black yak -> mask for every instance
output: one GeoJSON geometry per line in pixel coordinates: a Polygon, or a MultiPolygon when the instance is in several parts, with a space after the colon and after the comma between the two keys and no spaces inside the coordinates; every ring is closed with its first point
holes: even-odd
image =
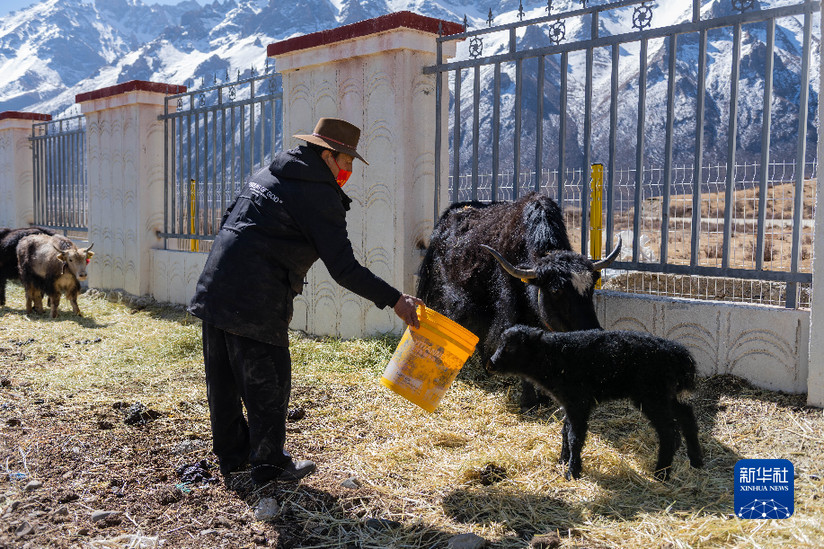
{"type": "MultiPolygon", "coordinates": [[[[593,304],[594,286],[600,275],[599,270],[609,265],[620,253],[620,242],[605,260],[593,262],[583,255],[572,251],[560,208],[550,197],[531,193],[514,202],[469,202],[457,203],[448,208],[438,221],[420,268],[417,294],[426,304],[467,328],[481,339],[477,349],[484,363],[495,349],[504,330],[517,323],[560,331],[600,328],[593,304]]],[[[521,405],[525,409],[538,404],[538,396],[529,384],[524,384],[521,405]]]]}
{"type": "Polygon", "coordinates": [[[598,403],[618,399],[630,399],[651,422],[659,437],[659,450],[654,475],[659,480],[668,480],[674,454],[681,442],[680,430],[684,435],[691,466],[700,468],[704,463],[698,439],[698,428],[692,407],[681,399],[695,387],[695,362],[689,351],[679,343],[642,332],[592,330],[564,333],[554,333],[526,326],[516,326],[505,331],[500,346],[487,363],[487,370],[494,373],[522,376],[553,396],[562,407],[566,415],[563,426],[560,462],[568,464],[565,477],[579,478],[581,473],[581,455],[587,431],[588,417],[598,403]]]}

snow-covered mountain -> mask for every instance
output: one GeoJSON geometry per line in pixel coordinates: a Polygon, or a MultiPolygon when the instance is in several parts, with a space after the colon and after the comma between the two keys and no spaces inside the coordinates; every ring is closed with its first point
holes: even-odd
{"type": "MultiPolygon", "coordinates": [[[[24,110],[62,115],[73,110],[75,94],[135,79],[195,86],[265,67],[265,45],[280,40],[402,10],[454,21],[467,19],[470,29],[485,27],[492,6],[496,25],[516,20],[522,3],[528,19],[546,14],[546,1],[503,0],[495,4],[485,0],[221,0],[202,6],[191,0],[172,5],[147,4],[140,0],[45,0],[0,19],[0,110],[24,110]]],[[[798,118],[801,21],[784,17],[777,26],[773,110],[773,156],[791,159],[794,155],[798,118]]],[[[741,160],[755,160],[759,155],[766,32],[763,25],[745,25],[742,33],[738,147],[741,160]]],[[[732,39],[729,27],[709,33],[706,119],[707,161],[722,161],[726,154],[732,39]]],[[[695,35],[683,35],[678,41],[676,93],[676,162],[690,163],[695,130],[694,109],[697,93],[697,41],[695,35]]],[[[649,42],[645,156],[663,159],[664,142],[660,137],[665,123],[668,55],[666,43],[662,40],[649,42]]],[[[634,159],[638,98],[638,44],[621,48],[619,158],[634,159]]],[[[593,158],[608,158],[611,59],[608,48],[595,51],[593,127],[593,158]]],[[[567,162],[580,165],[582,159],[585,64],[584,54],[570,53],[567,162]]],[[[546,57],[544,92],[544,150],[550,155],[557,151],[560,68],[558,56],[546,57]]],[[[511,101],[515,86],[514,63],[502,66],[501,166],[511,165],[513,121],[511,101]]],[[[522,151],[534,150],[537,61],[524,62],[522,151]]],[[[690,20],[691,1],[662,2],[653,9],[653,28],[690,20]]],[[[818,83],[819,29],[815,21],[809,113],[810,151],[814,151],[818,83]]],[[[598,23],[601,36],[628,32],[632,27],[632,9],[605,13],[598,23]]],[[[546,24],[518,31],[519,49],[549,44],[550,27],[546,24]]],[[[703,18],[733,14],[732,0],[705,0],[702,7],[703,18]]],[[[588,20],[579,17],[566,21],[565,41],[584,39],[589,30],[588,20]]],[[[509,44],[506,32],[485,37],[483,56],[505,51],[509,44]]],[[[490,128],[489,90],[482,92],[481,128],[490,128]]],[[[554,0],[553,14],[580,8],[581,0],[554,0]]],[[[798,0],[755,1],[755,10],[798,0]]],[[[463,109],[471,109],[472,88],[462,87],[463,109]]],[[[459,44],[458,58],[469,57],[469,42],[459,44]]],[[[463,118],[471,124],[471,111],[465,110],[463,118]]],[[[491,82],[491,67],[481,72],[491,82]]],[[[590,0],[589,4],[612,2],[590,0]]]]}

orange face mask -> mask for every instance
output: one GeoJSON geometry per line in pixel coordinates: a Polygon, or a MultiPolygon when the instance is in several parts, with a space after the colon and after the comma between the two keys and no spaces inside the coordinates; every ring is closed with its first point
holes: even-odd
{"type": "Polygon", "coordinates": [[[340,187],[343,187],[348,180],[352,173],[353,172],[342,169],[337,163],[333,156],[333,160],[338,168],[339,171],[336,180],[340,187]]]}

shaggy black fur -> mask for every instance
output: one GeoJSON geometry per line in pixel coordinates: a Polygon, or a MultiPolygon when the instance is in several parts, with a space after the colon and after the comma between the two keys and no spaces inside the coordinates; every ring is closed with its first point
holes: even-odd
{"type": "Polygon", "coordinates": [[[19,278],[18,261],[16,249],[19,242],[23,237],[34,234],[40,234],[55,235],[54,231],[48,229],[36,227],[28,227],[15,229],[5,228],[0,228],[0,306],[5,306],[6,296],[6,281],[19,278]]]}
{"type": "MultiPolygon", "coordinates": [[[[599,275],[589,259],[572,251],[560,208],[551,198],[533,193],[513,202],[468,202],[456,203],[446,210],[436,225],[420,268],[417,295],[429,306],[469,329],[481,339],[477,349],[484,363],[498,345],[501,332],[515,324],[549,327],[556,331],[600,328],[592,300],[594,285],[599,275]],[[481,244],[492,246],[513,265],[530,267],[537,271],[538,277],[526,283],[508,274],[481,244]],[[586,286],[583,293],[574,287],[572,273],[579,273],[586,286]]],[[[534,406],[539,400],[531,385],[525,382],[521,405],[525,409],[534,406]]]]}
{"type": "Polygon", "coordinates": [[[681,442],[679,431],[683,432],[691,465],[698,468],[703,465],[702,451],[698,440],[698,429],[692,407],[678,398],[695,387],[695,362],[689,351],[679,343],[642,332],[590,330],[566,333],[553,333],[525,326],[517,326],[504,331],[501,344],[487,364],[489,372],[520,376],[530,380],[557,400],[566,413],[562,434],[561,463],[569,463],[565,478],[579,478],[581,473],[581,453],[585,440],[590,413],[599,402],[628,398],[650,420],[659,438],[658,458],[654,474],[660,480],[668,480],[674,454],[681,442]]]}

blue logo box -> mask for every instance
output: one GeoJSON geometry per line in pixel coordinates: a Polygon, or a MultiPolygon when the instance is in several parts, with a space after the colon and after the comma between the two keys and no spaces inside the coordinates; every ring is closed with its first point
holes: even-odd
{"type": "Polygon", "coordinates": [[[789,518],[794,512],[794,465],[787,459],[741,459],[736,463],[734,472],[735,476],[734,506],[736,516],[742,519],[782,519],[789,518]]]}

